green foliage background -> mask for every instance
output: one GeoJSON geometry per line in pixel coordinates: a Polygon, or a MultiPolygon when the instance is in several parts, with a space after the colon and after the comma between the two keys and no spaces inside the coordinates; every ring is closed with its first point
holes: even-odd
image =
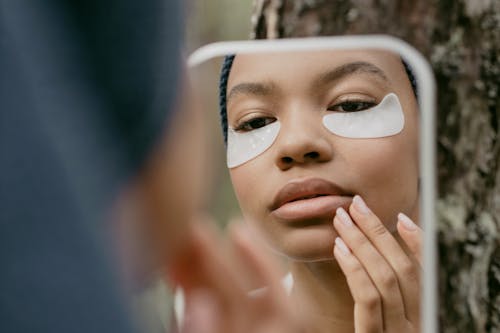
{"type": "Polygon", "coordinates": [[[252,9],[252,0],[191,0],[186,2],[186,11],[187,15],[186,26],[186,43],[188,51],[192,51],[202,45],[213,42],[227,40],[235,40],[248,39],[250,31],[250,20],[252,9]]]}
{"type": "MultiPolygon", "coordinates": [[[[217,59],[196,69],[194,86],[200,88],[201,104],[206,117],[206,126],[209,131],[209,164],[206,168],[206,177],[208,187],[207,194],[208,203],[206,209],[220,226],[225,226],[231,219],[240,216],[238,204],[234,195],[227,168],[225,164],[225,152],[218,115],[218,77],[221,63],[221,59],[217,59]]],[[[186,2],[186,31],[185,42],[188,55],[201,46],[218,41],[239,40],[249,39],[252,8],[252,0],[192,0],[186,2]]]]}

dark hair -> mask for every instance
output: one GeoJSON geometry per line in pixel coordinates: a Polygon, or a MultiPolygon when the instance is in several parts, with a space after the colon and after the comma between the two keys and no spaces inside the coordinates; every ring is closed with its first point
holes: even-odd
{"type": "MultiPolygon", "coordinates": [[[[228,128],[227,115],[227,107],[226,103],[227,97],[227,86],[229,75],[234,59],[236,55],[232,54],[225,57],[222,66],[220,75],[219,88],[219,110],[220,120],[221,126],[223,131],[224,143],[227,144],[227,132],[228,128]]],[[[411,68],[404,59],[401,59],[416,98],[417,96],[417,84],[416,79],[411,68]]]]}

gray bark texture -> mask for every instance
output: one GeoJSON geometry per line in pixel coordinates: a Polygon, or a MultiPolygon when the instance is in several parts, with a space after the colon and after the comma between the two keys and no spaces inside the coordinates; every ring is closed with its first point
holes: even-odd
{"type": "Polygon", "coordinates": [[[438,143],[438,169],[439,197],[437,204],[439,252],[439,320],[441,332],[500,332],[500,142],[499,138],[500,72],[500,0],[254,0],[254,11],[252,17],[252,38],[259,39],[331,35],[383,33],[399,37],[413,45],[425,55],[433,67],[438,86],[438,143]]]}

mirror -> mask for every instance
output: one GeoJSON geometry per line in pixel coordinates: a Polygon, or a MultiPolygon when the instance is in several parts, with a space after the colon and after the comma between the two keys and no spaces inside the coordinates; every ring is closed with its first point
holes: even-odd
{"type": "MultiPolygon", "coordinates": [[[[299,311],[307,311],[322,304],[324,309],[337,308],[341,299],[349,322],[355,312],[352,298],[359,300],[376,289],[383,301],[372,317],[380,316],[387,326],[388,314],[400,304],[406,317],[423,332],[436,332],[436,322],[434,204],[435,192],[434,111],[435,95],[434,80],[429,65],[415,49],[400,40],[386,36],[350,36],[218,43],[205,46],[193,53],[189,59],[192,81],[213,127],[215,171],[226,169],[230,179],[216,176],[212,198],[225,197],[227,190],[221,183],[232,183],[244,219],[261,239],[288,261],[291,302],[306,294],[315,300],[310,303],[296,305],[299,311]],[[417,267],[416,251],[422,255],[421,289],[403,274],[400,267],[409,260],[417,267]],[[402,234],[413,228],[406,215],[423,229],[421,249],[414,250],[402,234]],[[396,278],[395,284],[385,284],[384,272],[391,271],[396,278]],[[216,120],[220,111],[221,127],[216,120]]],[[[224,219],[238,211],[237,207],[222,201],[214,204],[218,217],[224,219]]],[[[329,316],[326,309],[311,315],[329,316]]]]}

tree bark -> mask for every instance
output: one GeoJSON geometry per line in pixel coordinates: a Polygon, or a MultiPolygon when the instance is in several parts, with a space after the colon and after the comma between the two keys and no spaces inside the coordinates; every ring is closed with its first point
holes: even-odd
{"type": "Polygon", "coordinates": [[[500,332],[500,142],[499,138],[500,66],[500,0],[414,0],[254,0],[254,11],[252,17],[252,38],[260,39],[331,35],[384,33],[399,37],[413,45],[425,55],[433,67],[438,87],[438,143],[438,173],[439,195],[437,204],[439,255],[439,319],[441,332],[500,332]]]}

